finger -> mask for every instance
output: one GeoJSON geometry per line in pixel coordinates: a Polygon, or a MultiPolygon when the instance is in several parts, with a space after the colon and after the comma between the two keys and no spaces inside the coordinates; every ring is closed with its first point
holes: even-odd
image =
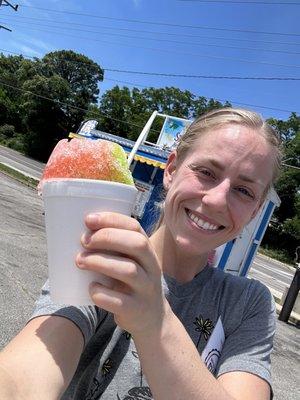
{"type": "Polygon", "coordinates": [[[115,228],[124,229],[134,231],[141,233],[146,236],[145,232],[137,220],[128,216],[119,213],[111,212],[102,212],[100,213],[94,213],[86,215],[85,221],[87,228],[93,231],[108,227],[115,228]]]}
{"type": "Polygon", "coordinates": [[[82,238],[82,246],[90,251],[99,251],[104,250],[104,251],[121,253],[124,256],[130,258],[139,264],[144,270],[149,272],[157,270],[158,262],[155,251],[153,249],[148,238],[139,232],[135,232],[122,229],[110,228],[104,228],[97,231],[85,233],[82,238]]]}
{"type": "Polygon", "coordinates": [[[123,293],[117,292],[102,285],[98,283],[94,282],[90,284],[89,291],[91,297],[94,303],[99,307],[105,309],[105,310],[114,314],[120,314],[125,305],[129,300],[129,296],[123,293]]]}
{"type": "Polygon", "coordinates": [[[118,255],[95,252],[91,253],[84,252],[78,254],[76,258],[76,263],[79,268],[89,270],[100,273],[124,283],[135,290],[141,291],[142,288],[147,277],[145,272],[135,261],[118,255]]]}

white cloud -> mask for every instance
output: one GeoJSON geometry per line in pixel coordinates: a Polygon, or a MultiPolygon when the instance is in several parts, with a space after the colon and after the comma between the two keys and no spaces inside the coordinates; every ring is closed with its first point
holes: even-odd
{"type": "Polygon", "coordinates": [[[43,41],[32,37],[27,41],[37,48],[42,49],[48,52],[53,50],[53,46],[50,45],[50,44],[43,41]]]}
{"type": "Polygon", "coordinates": [[[54,47],[48,43],[40,39],[37,39],[29,35],[19,32],[14,36],[14,40],[10,40],[8,44],[11,50],[19,52],[25,55],[41,57],[46,53],[53,51],[54,47]]]}
{"type": "Polygon", "coordinates": [[[20,47],[21,51],[30,56],[38,57],[42,57],[44,55],[41,52],[37,51],[31,47],[25,45],[21,45],[20,47]]]}

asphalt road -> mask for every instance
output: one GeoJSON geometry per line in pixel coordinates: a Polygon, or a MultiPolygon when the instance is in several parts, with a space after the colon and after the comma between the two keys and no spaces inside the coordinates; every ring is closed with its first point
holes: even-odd
{"type": "Polygon", "coordinates": [[[274,261],[261,255],[257,255],[254,260],[248,275],[251,277],[260,281],[270,288],[274,290],[279,293],[283,293],[286,287],[289,287],[293,278],[294,274],[294,270],[291,268],[289,268],[281,263],[274,261]]]}
{"type": "Polygon", "coordinates": [[[22,172],[31,177],[38,179],[40,178],[45,164],[42,163],[27,157],[14,150],[0,145],[0,163],[6,164],[6,165],[10,166],[15,169],[22,172]]]}
{"type": "MultiPolygon", "coordinates": [[[[42,202],[33,189],[27,187],[0,173],[0,304],[0,349],[19,331],[31,314],[35,300],[47,275],[47,262],[42,202]]],[[[300,332],[298,328],[278,321],[272,360],[274,400],[299,400],[300,377],[299,373],[300,361],[300,332]]]]}
{"type": "Polygon", "coordinates": [[[39,290],[47,275],[47,266],[44,224],[42,212],[42,202],[35,191],[1,174],[0,175],[0,287],[0,347],[20,329],[32,311],[34,302],[38,295],[39,290]]]}

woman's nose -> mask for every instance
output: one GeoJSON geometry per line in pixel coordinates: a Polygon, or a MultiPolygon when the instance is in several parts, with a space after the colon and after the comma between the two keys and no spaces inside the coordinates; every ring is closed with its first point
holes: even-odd
{"type": "Polygon", "coordinates": [[[228,197],[230,189],[230,183],[225,180],[206,190],[204,196],[202,197],[202,201],[205,205],[215,209],[215,211],[223,211],[227,209],[229,200],[228,197]]]}

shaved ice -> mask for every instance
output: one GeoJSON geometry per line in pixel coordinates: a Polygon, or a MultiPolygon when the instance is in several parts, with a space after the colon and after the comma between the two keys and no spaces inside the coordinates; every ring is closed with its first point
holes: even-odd
{"type": "Polygon", "coordinates": [[[40,181],[38,185],[38,192],[41,193],[45,181],[53,178],[88,179],[109,181],[122,183],[130,185],[134,185],[133,179],[127,163],[126,153],[120,145],[109,141],[98,139],[99,140],[79,139],[75,138],[70,140],[66,139],[60,140],[52,152],[47,163],[40,181]]]}

